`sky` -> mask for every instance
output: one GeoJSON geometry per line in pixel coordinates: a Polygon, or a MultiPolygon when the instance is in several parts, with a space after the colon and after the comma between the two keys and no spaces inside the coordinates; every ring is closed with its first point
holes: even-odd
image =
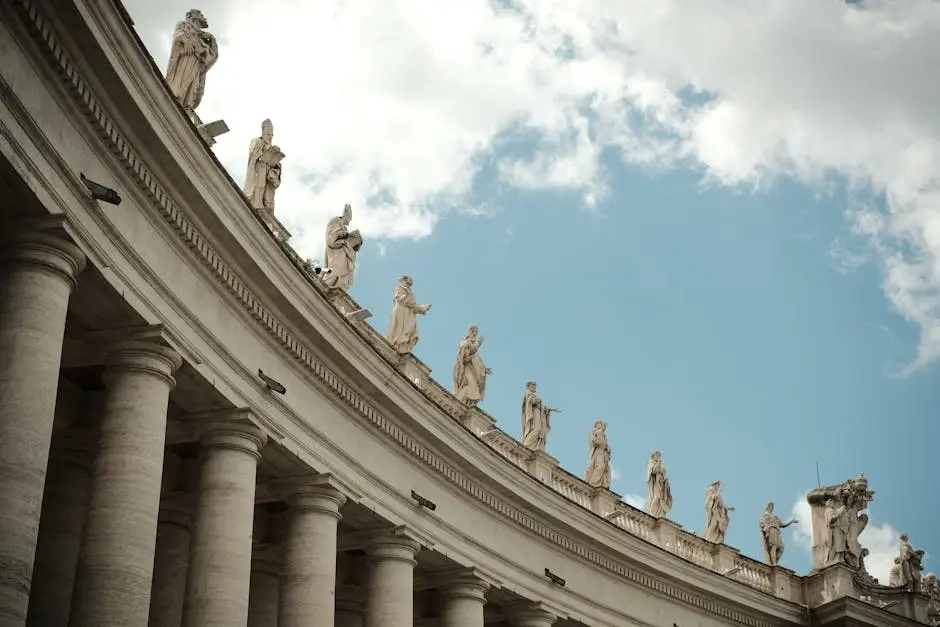
{"type": "MultiPolygon", "coordinates": [[[[607,421],[614,469],[613,490],[642,506],[646,463],[652,450],[662,450],[676,503],[669,517],[691,531],[703,531],[705,488],[719,478],[732,513],[727,543],[760,560],[759,516],[770,499],[782,517],[802,520],[786,531],[782,564],[804,575],[810,568],[811,523],[804,496],[818,481],[830,486],[864,472],[876,493],[863,543],[870,551],[869,570],[885,582],[903,530],[927,553],[927,571],[940,569],[940,498],[932,479],[938,475],[940,302],[940,84],[921,69],[940,66],[940,4],[931,0],[724,0],[708,3],[650,0],[205,0],[200,5],[221,45],[198,112],[204,121],[223,118],[231,129],[213,149],[239,185],[243,181],[249,143],[265,118],[273,119],[276,142],[287,155],[275,210],[302,256],[322,259],[324,223],[350,202],[365,242],[351,296],[376,314],[369,322],[384,333],[397,276],[411,274],[418,302],[431,303],[415,352],[449,388],[456,347],[471,323],[487,338],[481,354],[493,371],[482,406],[510,435],[521,435],[520,401],[526,380],[536,380],[545,402],[563,409],[553,420],[547,451],[574,474],[583,474],[593,420],[607,421]]],[[[173,27],[191,6],[182,0],[124,0],[138,31],[161,70],[166,67],[173,27]]]]}

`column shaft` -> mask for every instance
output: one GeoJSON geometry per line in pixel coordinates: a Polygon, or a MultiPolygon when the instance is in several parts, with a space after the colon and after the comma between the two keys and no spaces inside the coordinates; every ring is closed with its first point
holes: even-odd
{"type": "Polygon", "coordinates": [[[289,510],[288,532],[284,544],[279,627],[305,627],[309,625],[332,625],[334,621],[335,605],[337,534],[337,524],[340,518],[339,509],[346,500],[344,495],[329,485],[312,484],[297,486],[288,498],[289,510]]]}
{"type": "Polygon", "coordinates": [[[74,583],[91,483],[91,467],[93,458],[94,436],[93,431],[77,427],[70,427],[54,434],[47,474],[27,621],[28,627],[68,627],[74,583]]]}
{"type": "Polygon", "coordinates": [[[413,579],[416,562],[415,556],[421,545],[413,540],[403,537],[387,537],[375,541],[366,549],[370,560],[370,570],[367,591],[365,627],[413,627],[414,616],[413,579]]]}
{"type": "Polygon", "coordinates": [[[78,248],[65,240],[43,233],[31,233],[4,243],[2,273],[0,277],[0,429],[0,627],[22,627],[26,619],[54,415],[67,309],[75,278],[85,266],[85,257],[78,248]]]}
{"type": "Polygon", "coordinates": [[[189,494],[181,493],[171,493],[164,496],[161,501],[158,523],[149,615],[149,627],[177,627],[181,625],[189,563],[191,532],[191,506],[189,494]]]}
{"type": "Polygon", "coordinates": [[[175,382],[171,375],[181,364],[180,356],[170,349],[155,343],[132,341],[114,347],[105,376],[106,393],[103,402],[98,453],[94,463],[90,504],[87,513],[73,599],[72,627],[145,627],[148,621],[160,494],[169,392],[175,382]]]}
{"type": "Polygon", "coordinates": [[[257,466],[266,437],[258,427],[246,421],[226,421],[208,427],[200,438],[202,459],[196,505],[189,574],[183,621],[183,627],[227,627],[246,624],[248,617],[251,567],[253,515],[257,466]]]}
{"type": "Polygon", "coordinates": [[[253,548],[250,583],[248,622],[246,627],[279,627],[280,579],[280,549],[277,545],[261,544],[255,544],[253,548]]]}

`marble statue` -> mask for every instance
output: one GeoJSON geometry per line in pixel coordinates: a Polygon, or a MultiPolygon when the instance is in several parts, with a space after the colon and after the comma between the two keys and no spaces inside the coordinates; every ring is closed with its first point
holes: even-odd
{"type": "Polygon", "coordinates": [[[706,500],[705,504],[706,514],[705,530],[703,535],[705,540],[718,544],[723,543],[727,532],[729,521],[729,512],[735,511],[735,508],[726,506],[721,495],[721,482],[715,479],[710,485],[706,492],[706,500]]]}
{"type": "Polygon", "coordinates": [[[262,122],[261,129],[261,136],[253,139],[250,144],[248,162],[243,191],[253,208],[273,213],[274,209],[274,195],[281,182],[281,163],[285,155],[278,147],[272,144],[273,136],[273,124],[269,118],[262,122]]]}
{"type": "Polygon", "coordinates": [[[889,575],[889,581],[888,585],[891,587],[902,587],[901,564],[901,559],[898,557],[893,560],[893,565],[890,570],[889,575]]]}
{"type": "Polygon", "coordinates": [[[199,9],[194,9],[187,12],[184,20],[177,24],[174,34],[166,77],[170,89],[180,104],[189,111],[195,110],[201,102],[204,93],[206,74],[218,60],[218,46],[215,37],[203,29],[208,28],[208,22],[199,9]]]}
{"type": "Polygon", "coordinates": [[[778,565],[784,551],[785,547],[781,531],[782,529],[794,524],[799,524],[795,518],[787,522],[782,522],[780,518],[774,514],[774,502],[768,502],[765,507],[765,512],[759,520],[765,564],[766,563],[772,566],[778,565]]]}
{"type": "Polygon", "coordinates": [[[606,423],[597,419],[589,435],[590,452],[588,465],[585,474],[585,481],[591,486],[609,489],[611,481],[611,453],[606,434],[606,423]]]}
{"type": "Polygon", "coordinates": [[[479,350],[484,340],[483,336],[479,335],[477,326],[473,325],[469,327],[467,335],[458,345],[457,354],[453,375],[454,385],[454,394],[457,399],[468,406],[475,406],[484,399],[487,375],[492,374],[492,370],[486,367],[479,354],[479,350]]]}
{"type": "Polygon", "coordinates": [[[393,293],[393,308],[386,338],[400,355],[405,355],[411,352],[419,339],[416,316],[426,314],[431,308],[430,304],[417,305],[412,289],[414,280],[409,276],[405,275],[399,278],[399,283],[393,293]]]}
{"type": "Polygon", "coordinates": [[[905,587],[915,593],[920,592],[921,580],[921,575],[923,568],[923,564],[924,550],[916,550],[910,545],[908,536],[905,532],[900,535],[899,557],[900,563],[900,585],[905,587]]]}
{"type": "Polygon", "coordinates": [[[541,397],[537,393],[537,384],[533,381],[527,382],[522,402],[522,446],[532,451],[545,451],[547,436],[550,430],[550,413],[559,413],[559,409],[543,404],[541,397]]]}
{"type": "Polygon", "coordinates": [[[673,505],[670,484],[667,476],[666,469],[662,462],[660,451],[654,451],[647,465],[646,475],[648,491],[647,508],[647,513],[655,517],[665,517],[673,505]]]}
{"type": "Polygon", "coordinates": [[[352,210],[351,205],[345,204],[342,215],[333,218],[327,223],[326,232],[325,265],[331,272],[325,275],[324,282],[329,286],[347,290],[351,287],[355,271],[357,255],[363,243],[363,239],[359,230],[348,231],[352,216],[352,210]]]}

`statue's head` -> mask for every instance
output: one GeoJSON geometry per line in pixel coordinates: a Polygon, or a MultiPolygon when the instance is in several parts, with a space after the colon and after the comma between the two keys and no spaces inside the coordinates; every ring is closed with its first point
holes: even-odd
{"type": "Polygon", "coordinates": [[[346,225],[350,224],[352,217],[352,209],[351,204],[347,203],[344,207],[342,217],[346,225]]]}
{"type": "Polygon", "coordinates": [[[765,510],[768,514],[773,512],[774,510],[774,503],[772,502],[767,502],[765,506],[765,510]]]}
{"type": "Polygon", "coordinates": [[[265,119],[261,125],[261,137],[269,142],[273,139],[273,122],[269,119],[265,119]]]}
{"type": "Polygon", "coordinates": [[[200,28],[207,28],[208,24],[207,20],[199,9],[190,9],[186,14],[186,20],[194,24],[200,28]]]}

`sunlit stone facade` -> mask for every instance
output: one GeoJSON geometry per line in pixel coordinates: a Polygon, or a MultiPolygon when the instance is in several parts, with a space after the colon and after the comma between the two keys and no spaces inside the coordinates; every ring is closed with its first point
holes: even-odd
{"type": "Polygon", "coordinates": [[[546,453],[527,451],[482,411],[459,401],[431,378],[428,369],[410,353],[402,357],[370,325],[345,314],[362,309],[340,289],[324,284],[262,219],[215,159],[206,140],[174,98],[119,5],[111,2],[14,0],[0,4],[0,185],[2,190],[0,290],[0,627],[306,627],[651,626],[673,627],[827,625],[903,626],[927,621],[926,597],[897,589],[863,601],[855,572],[839,564],[802,577],[687,533],[673,522],[634,509],[605,487],[592,487],[564,470],[546,453]],[[84,179],[119,193],[120,205],[94,200],[84,179]],[[272,390],[259,371],[285,387],[285,394],[272,390]]]}

